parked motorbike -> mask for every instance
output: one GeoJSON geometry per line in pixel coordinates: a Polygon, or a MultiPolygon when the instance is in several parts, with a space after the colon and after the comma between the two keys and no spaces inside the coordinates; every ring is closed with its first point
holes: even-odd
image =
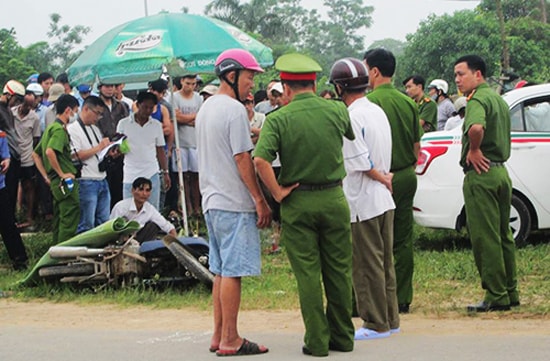
{"type": "Polygon", "coordinates": [[[167,234],[164,238],[140,243],[135,240],[134,235],[140,225],[135,222],[128,222],[123,219],[116,219],[52,247],[45,254],[23,282],[28,284],[35,283],[41,280],[92,286],[97,289],[108,286],[121,287],[141,284],[155,286],[190,285],[199,282],[211,287],[214,277],[208,269],[208,243],[201,237],[173,237],[167,234]]]}

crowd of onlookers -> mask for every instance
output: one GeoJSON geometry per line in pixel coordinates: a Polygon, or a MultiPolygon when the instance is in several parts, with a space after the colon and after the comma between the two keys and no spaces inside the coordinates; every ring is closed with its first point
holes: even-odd
{"type": "MultiPolygon", "coordinates": [[[[118,201],[132,197],[132,182],[141,176],[152,181],[151,194],[148,200],[157,210],[167,215],[173,211],[182,213],[178,171],[182,174],[186,214],[192,219],[202,218],[195,130],[195,117],[204,101],[218,91],[218,85],[204,83],[198,74],[189,74],[171,79],[173,88],[169,92],[169,82],[162,78],[148,83],[148,91],[134,92],[132,99],[123,92],[125,84],[102,83],[71,86],[67,74],[63,73],[55,77],[47,72],[31,75],[24,84],[12,79],[5,84],[0,102],[0,131],[9,150],[9,157],[3,154],[1,158],[6,165],[2,175],[2,211],[10,216],[3,217],[2,236],[16,268],[25,268],[27,257],[19,233],[53,228],[53,243],[62,242],[109,220],[111,210],[118,201]],[[68,178],[75,179],[69,189],[68,178]]],[[[252,142],[256,143],[266,115],[287,103],[280,80],[273,80],[268,83],[266,88],[250,94],[244,102],[249,116],[252,142]]],[[[279,222],[278,203],[272,200],[271,205],[275,211],[272,252],[278,252],[279,222]]],[[[331,90],[319,95],[328,98],[336,98],[331,90]]],[[[277,159],[272,165],[277,171],[280,166],[277,159]]]]}
{"type": "Polygon", "coordinates": [[[367,50],[362,59],[342,58],[334,63],[329,74],[334,91],[317,95],[316,80],[322,66],[304,54],[284,54],[275,63],[280,79],[269,82],[266,89],[252,94],[255,74],[264,71],[252,54],[242,49],[228,49],[214,63],[220,86],[202,86],[196,73],[173,79],[173,88],[168,99],[168,81],[161,79],[149,83],[149,89],[138,93],[134,100],[124,97],[122,84],[98,83],[96,95],[88,84],[80,84],[74,94],[65,75],[54,78],[46,72],[30,79],[27,87],[12,79],[5,84],[0,101],[0,231],[15,269],[26,268],[27,258],[19,230],[33,226],[35,208],[52,220],[52,243],[62,242],[119,215],[139,222],[144,228],[153,222],[158,229],[175,236],[175,229],[158,212],[184,210],[191,217],[203,217],[209,234],[209,270],[215,275],[212,292],[214,321],[210,350],[220,356],[248,355],[268,352],[268,348],[240,337],[236,329],[243,277],[261,274],[260,228],[270,227],[275,220],[272,252],[277,252],[280,235],[294,273],[306,332],[302,353],[326,357],[330,351],[352,352],[355,341],[384,338],[400,332],[400,313],[408,313],[413,299],[413,201],[417,186],[416,167],[422,133],[463,125],[461,163],[464,173],[463,193],[473,251],[485,294],[482,302],[467,306],[468,312],[506,311],[519,305],[514,241],[509,225],[512,186],[505,165],[510,153],[510,116],[507,104],[486,84],[486,63],[478,55],[465,55],[456,60],[453,67],[458,90],[469,98],[450,100],[448,83],[441,79],[432,80],[425,95],[425,80],[417,74],[404,80],[406,96],[392,84],[397,62],[391,51],[381,48],[367,50]],[[16,225],[16,208],[19,199],[27,208],[23,222],[16,225]],[[356,331],[351,318],[354,309],[364,322],[356,331]],[[185,202],[178,204],[182,181],[185,202]],[[336,96],[342,101],[328,101],[336,96]]]}
{"type": "Polygon", "coordinates": [[[82,84],[72,87],[66,74],[56,76],[46,72],[31,75],[24,84],[15,80],[8,81],[4,86],[0,103],[1,164],[0,189],[2,204],[2,236],[15,269],[27,267],[27,256],[19,233],[38,230],[43,226],[53,227],[53,243],[61,242],[109,220],[110,212],[115,204],[125,198],[132,198],[132,182],[140,177],[152,180],[151,194],[148,200],[158,211],[180,211],[182,205],[178,203],[178,169],[183,172],[187,203],[187,213],[195,217],[201,216],[198,183],[194,118],[204,99],[217,91],[216,85],[203,86],[199,75],[191,74],[173,79],[173,93],[168,91],[168,80],[160,79],[148,83],[148,90],[137,93],[133,100],[122,93],[125,85],[99,82],[94,89],[92,84],[82,84]],[[171,121],[177,119],[177,130],[171,121]]]}
{"type": "MultiPolygon", "coordinates": [[[[73,225],[64,231],[69,235],[86,231],[108,220],[110,211],[117,202],[131,196],[131,184],[137,177],[144,177],[152,180],[152,192],[149,202],[158,210],[166,214],[181,211],[178,171],[182,173],[186,214],[195,219],[201,219],[201,210],[195,128],[195,117],[203,102],[218,91],[215,84],[203,85],[201,77],[193,73],[172,79],[173,89],[169,91],[169,82],[163,78],[148,83],[147,96],[143,91],[132,99],[123,93],[125,84],[98,83],[95,92],[92,84],[80,84],[72,88],[65,72],[55,78],[51,73],[32,74],[25,85],[12,80],[5,84],[2,101],[0,130],[6,133],[11,157],[10,165],[5,174],[6,208],[15,220],[17,231],[35,231],[38,227],[37,218],[58,227],[58,221],[73,225]],[[48,163],[44,175],[36,168],[33,152],[48,129],[59,117],[56,104],[62,95],[70,95],[79,103],[61,129],[68,135],[71,162],[78,180],[78,198],[64,219],[54,219],[55,198],[51,189],[52,175],[58,179],[48,163]],[[148,123],[149,117],[157,121],[148,123]],[[77,206],[80,212],[72,212],[77,206]]],[[[423,131],[448,130],[462,125],[466,103],[465,97],[458,97],[453,104],[448,94],[448,82],[436,78],[427,87],[429,95],[425,95],[425,79],[414,74],[403,81],[405,91],[418,105],[423,131]]],[[[287,104],[280,79],[273,79],[265,88],[249,94],[244,102],[250,122],[252,142],[256,144],[266,115],[287,104]]],[[[279,206],[263,188],[274,212],[273,252],[278,252],[279,224],[279,206]]],[[[319,94],[322,98],[336,99],[334,91],[326,89],[319,94]]],[[[278,158],[271,164],[277,175],[281,172],[278,158]]],[[[64,236],[59,239],[55,237],[54,241],[66,240],[64,236]]],[[[50,164],[45,152],[44,160],[50,164]]]]}

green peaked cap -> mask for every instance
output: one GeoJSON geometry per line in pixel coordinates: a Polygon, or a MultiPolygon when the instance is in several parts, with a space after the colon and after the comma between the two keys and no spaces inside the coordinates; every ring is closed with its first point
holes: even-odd
{"type": "Polygon", "coordinates": [[[322,70],[321,66],[317,62],[311,58],[305,55],[296,53],[292,53],[290,54],[285,54],[278,58],[275,64],[275,68],[280,72],[293,73],[310,73],[321,72],[322,70]]]}

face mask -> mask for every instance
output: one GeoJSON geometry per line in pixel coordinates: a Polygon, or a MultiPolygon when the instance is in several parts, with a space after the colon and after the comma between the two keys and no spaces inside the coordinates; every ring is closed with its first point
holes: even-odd
{"type": "Polygon", "coordinates": [[[73,123],[74,122],[78,119],[78,115],[77,113],[73,113],[70,117],[69,119],[69,123],[73,123]]]}
{"type": "Polygon", "coordinates": [[[437,101],[438,95],[439,94],[435,94],[431,96],[431,98],[433,101],[437,101]]]}

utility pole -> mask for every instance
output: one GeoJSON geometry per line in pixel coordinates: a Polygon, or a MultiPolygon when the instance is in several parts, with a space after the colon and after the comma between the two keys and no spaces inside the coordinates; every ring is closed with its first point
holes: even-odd
{"type": "Polygon", "coordinates": [[[500,32],[503,54],[502,52],[503,62],[502,66],[504,71],[508,71],[510,68],[510,56],[509,51],[506,31],[504,17],[501,0],[495,0],[496,9],[497,15],[499,22],[500,28],[500,32]]]}
{"type": "Polygon", "coordinates": [[[547,0],[540,0],[541,6],[541,21],[546,24],[548,22],[547,15],[546,4],[547,6],[547,0]]]}
{"type": "Polygon", "coordinates": [[[144,5],[145,15],[147,18],[148,14],[148,7],[147,0],[144,0],[144,5]]]}

